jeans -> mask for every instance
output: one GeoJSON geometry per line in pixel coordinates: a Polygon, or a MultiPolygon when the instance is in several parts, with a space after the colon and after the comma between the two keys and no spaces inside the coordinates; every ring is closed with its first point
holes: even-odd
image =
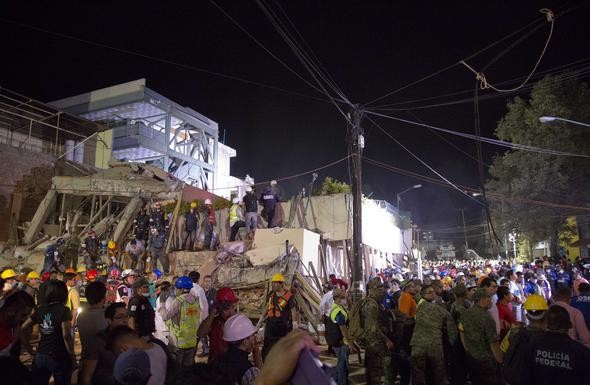
{"type": "Polygon", "coordinates": [[[157,267],[158,258],[160,258],[160,262],[162,266],[163,270],[165,274],[168,274],[170,270],[169,261],[168,255],[166,254],[164,249],[160,250],[156,249],[152,249],[151,254],[153,261],[153,268],[156,269],[157,267]]]}
{"type": "Polygon", "coordinates": [[[191,230],[187,229],[185,230],[184,237],[182,242],[181,247],[184,250],[192,251],[194,250],[194,246],[197,236],[197,230],[196,228],[191,230]],[[187,243],[188,240],[188,245],[187,243]]]}
{"type": "Polygon", "coordinates": [[[255,231],[257,227],[258,217],[258,213],[256,212],[246,212],[245,215],[246,223],[246,227],[247,227],[249,231],[255,231]]]}
{"type": "Polygon", "coordinates": [[[53,375],[55,385],[71,385],[72,369],[72,360],[68,357],[59,360],[47,354],[37,354],[34,359],[31,376],[33,380],[33,385],[47,385],[51,376],[53,375]]]}
{"type": "Polygon", "coordinates": [[[336,377],[335,379],[338,385],[348,385],[349,363],[348,365],[349,350],[348,345],[342,344],[341,346],[333,348],[335,353],[337,357],[336,372],[336,377]]]}
{"type": "Polygon", "coordinates": [[[190,348],[186,349],[176,348],[174,354],[175,352],[176,364],[177,372],[180,372],[183,368],[190,367],[196,364],[194,359],[196,348],[190,348]]]}

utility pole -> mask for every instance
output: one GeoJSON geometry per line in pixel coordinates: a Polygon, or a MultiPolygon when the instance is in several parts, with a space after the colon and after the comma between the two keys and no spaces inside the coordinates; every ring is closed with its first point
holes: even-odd
{"type": "Polygon", "coordinates": [[[464,213],[464,209],[460,209],[462,216],[463,228],[465,243],[466,252],[469,247],[468,244],[466,228],[464,213]]]}
{"type": "Polygon", "coordinates": [[[352,264],[351,269],[352,273],[351,294],[353,301],[361,300],[364,290],[364,283],[362,267],[363,257],[362,225],[362,153],[364,146],[364,132],[360,125],[363,115],[362,111],[356,106],[348,114],[350,123],[348,129],[349,148],[351,156],[352,172],[352,182],[353,212],[353,237],[352,264]]]}

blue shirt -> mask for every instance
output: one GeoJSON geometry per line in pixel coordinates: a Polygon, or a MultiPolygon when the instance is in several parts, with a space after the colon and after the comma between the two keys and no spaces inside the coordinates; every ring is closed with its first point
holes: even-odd
{"type": "Polygon", "coordinates": [[[383,305],[386,309],[391,310],[395,309],[397,307],[396,304],[393,293],[386,292],[383,299],[383,305]]]}
{"type": "Polygon", "coordinates": [[[571,302],[571,306],[581,311],[584,317],[586,325],[590,330],[590,295],[580,295],[573,298],[571,302]]]}

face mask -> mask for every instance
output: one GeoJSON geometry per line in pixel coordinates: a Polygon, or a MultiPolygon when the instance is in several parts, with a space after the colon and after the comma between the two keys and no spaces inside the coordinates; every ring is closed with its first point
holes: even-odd
{"type": "Polygon", "coordinates": [[[143,293],[141,294],[145,297],[150,297],[150,293],[149,292],[147,293],[143,293]]]}

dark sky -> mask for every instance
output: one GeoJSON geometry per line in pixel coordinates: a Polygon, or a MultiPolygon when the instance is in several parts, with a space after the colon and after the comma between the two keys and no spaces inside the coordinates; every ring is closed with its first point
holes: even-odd
{"type": "MultiPolygon", "coordinates": [[[[222,73],[326,99],[289,72],[207,1],[165,2],[103,1],[99,2],[1,2],[0,31],[3,52],[0,85],[44,102],[145,77],[148,87],[217,121],[228,145],[237,149],[238,155],[232,165],[232,174],[241,177],[248,173],[258,180],[279,178],[324,165],[346,155],[345,121],[330,103],[280,92],[60,37],[7,22],[7,20],[107,45],[222,73]]],[[[280,5],[322,64],[352,102],[362,104],[459,61],[535,20],[542,20],[539,8],[547,7],[561,13],[580,4],[572,1],[404,1],[279,1],[280,5]]],[[[364,168],[364,194],[395,202],[395,193],[420,182],[424,187],[404,195],[404,208],[411,210],[421,226],[455,225],[460,221],[459,208],[465,208],[467,220],[479,217],[479,207],[454,190],[432,185],[367,164],[364,168]]],[[[479,183],[476,163],[426,129],[378,118],[379,123],[416,154],[454,182],[476,187],[479,183]]],[[[588,52],[590,6],[583,5],[557,19],[553,38],[538,71],[546,71],[590,56],[588,52]]],[[[307,80],[311,79],[254,1],[221,1],[216,2],[264,45],[307,80]]],[[[473,98],[474,75],[462,66],[456,66],[441,74],[408,88],[378,103],[396,103],[466,90],[464,94],[409,104],[415,106],[473,98]]],[[[548,23],[508,52],[485,72],[491,83],[527,76],[538,57],[548,34],[548,23]]],[[[469,101],[451,106],[396,112],[397,116],[467,133],[474,133],[473,103],[469,101]]],[[[434,175],[365,120],[367,157],[422,174],[434,175]]],[[[482,134],[490,136],[505,111],[507,97],[486,91],[481,94],[496,96],[480,102],[482,134]]],[[[479,69],[530,30],[533,26],[470,60],[469,64],[479,69]]],[[[347,167],[342,163],[319,173],[348,181],[347,167]]],[[[445,138],[475,157],[475,142],[451,136],[445,138]]],[[[282,184],[291,193],[310,181],[310,175],[282,184]]],[[[501,149],[484,145],[485,162],[501,149]]],[[[265,1],[276,8],[276,0],[265,1]]]]}

